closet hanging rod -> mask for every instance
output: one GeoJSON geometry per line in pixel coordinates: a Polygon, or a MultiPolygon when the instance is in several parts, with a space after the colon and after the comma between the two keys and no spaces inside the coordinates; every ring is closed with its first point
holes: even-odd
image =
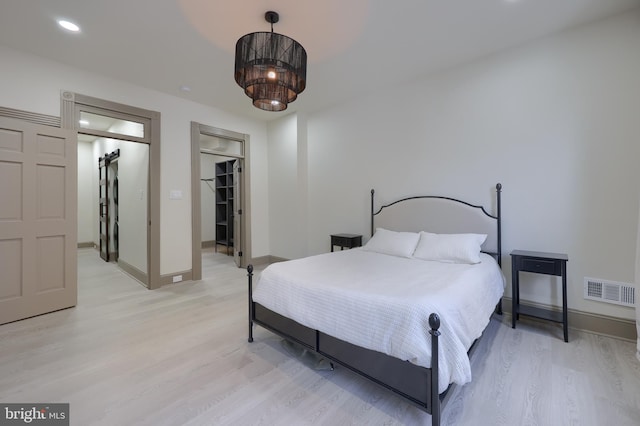
{"type": "Polygon", "coordinates": [[[214,178],[202,178],[199,180],[204,181],[213,181],[216,179],[214,178]]]}

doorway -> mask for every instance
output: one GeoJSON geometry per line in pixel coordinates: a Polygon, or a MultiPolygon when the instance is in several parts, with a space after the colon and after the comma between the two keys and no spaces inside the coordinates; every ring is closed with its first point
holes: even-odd
{"type": "MultiPolygon", "coordinates": [[[[121,268],[135,277],[151,290],[161,287],[160,269],[160,113],[70,92],[61,93],[62,111],[61,121],[62,127],[76,129],[79,134],[102,141],[95,162],[91,161],[96,177],[98,172],[98,157],[117,149],[122,149],[118,167],[119,180],[118,263],[121,268]],[[134,232],[123,233],[124,222],[122,215],[127,207],[123,203],[126,189],[131,190],[131,199],[136,201],[135,209],[144,212],[133,217],[142,218],[133,225],[134,232]],[[122,185],[125,169],[123,164],[131,159],[138,161],[143,158],[144,167],[132,167],[132,180],[136,185],[122,185]],[[125,260],[123,256],[128,250],[131,254],[132,263],[125,260]]],[[[98,203],[94,203],[97,218],[98,203]]],[[[94,186],[98,191],[98,182],[94,186]]]]}
{"type": "Polygon", "coordinates": [[[214,246],[216,250],[224,249],[229,255],[233,254],[237,267],[246,267],[251,256],[250,240],[249,153],[249,136],[247,135],[192,122],[191,129],[192,164],[192,271],[194,280],[202,279],[202,255],[203,243],[214,246]]]}
{"type": "Polygon", "coordinates": [[[149,145],[129,141],[91,136],[83,133],[78,133],[78,158],[82,166],[78,170],[78,247],[96,247],[100,256],[104,261],[117,263],[118,267],[130,275],[146,287],[149,287],[147,233],[149,184],[148,180],[149,162],[149,145]]]}

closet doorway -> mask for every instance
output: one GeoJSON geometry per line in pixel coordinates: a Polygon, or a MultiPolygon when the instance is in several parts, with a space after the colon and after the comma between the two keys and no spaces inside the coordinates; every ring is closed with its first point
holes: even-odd
{"type": "Polygon", "coordinates": [[[248,148],[250,136],[193,122],[191,126],[192,158],[192,270],[194,280],[202,279],[202,248],[208,246],[214,246],[216,252],[234,256],[235,264],[239,267],[246,267],[251,256],[250,245],[250,225],[248,148]]]}

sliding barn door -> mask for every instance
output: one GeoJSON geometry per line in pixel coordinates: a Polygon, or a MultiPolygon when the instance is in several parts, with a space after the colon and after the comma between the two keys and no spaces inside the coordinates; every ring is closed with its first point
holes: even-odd
{"type": "Polygon", "coordinates": [[[77,160],[76,132],[52,127],[32,124],[18,120],[0,117],[0,324],[75,306],[77,299],[77,160]]]}
{"type": "Polygon", "coordinates": [[[108,159],[105,157],[99,157],[99,193],[98,197],[99,203],[99,252],[102,259],[109,262],[109,257],[110,249],[109,244],[110,240],[109,229],[110,218],[109,213],[109,193],[108,195],[109,182],[108,171],[109,167],[108,159]]]}

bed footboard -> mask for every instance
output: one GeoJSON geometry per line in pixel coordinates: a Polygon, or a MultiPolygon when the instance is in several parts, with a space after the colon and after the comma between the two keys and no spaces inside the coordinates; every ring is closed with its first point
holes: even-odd
{"type": "Polygon", "coordinates": [[[253,325],[257,324],[286,339],[296,342],[392,391],[432,416],[432,426],[440,426],[440,415],[444,398],[451,389],[439,395],[438,361],[440,317],[434,313],[430,315],[429,320],[432,348],[431,368],[429,369],[412,364],[384,354],[359,347],[301,325],[252,301],[253,265],[248,265],[247,270],[248,275],[249,333],[248,341],[253,343],[253,325]]]}
{"type": "Polygon", "coordinates": [[[439,351],[439,339],[440,333],[439,329],[440,325],[440,318],[436,313],[432,313],[429,317],[429,324],[432,329],[428,332],[432,335],[431,360],[431,405],[432,425],[440,425],[440,412],[441,408],[439,392],[439,377],[438,373],[439,351]]]}

